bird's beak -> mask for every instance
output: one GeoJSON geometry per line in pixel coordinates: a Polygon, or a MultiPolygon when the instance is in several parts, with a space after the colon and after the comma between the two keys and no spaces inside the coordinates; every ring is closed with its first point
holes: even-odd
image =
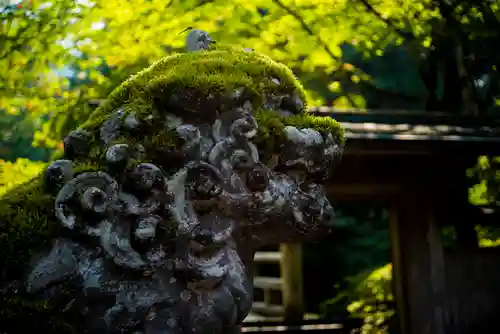
{"type": "Polygon", "coordinates": [[[179,35],[180,35],[186,32],[187,31],[194,29],[191,27],[187,27],[187,28],[180,32],[179,35]]]}

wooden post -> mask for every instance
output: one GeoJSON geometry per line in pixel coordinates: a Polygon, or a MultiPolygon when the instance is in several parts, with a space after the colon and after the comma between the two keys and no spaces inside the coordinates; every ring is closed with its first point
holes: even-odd
{"type": "Polygon", "coordinates": [[[395,299],[397,311],[396,315],[397,317],[397,323],[401,334],[406,334],[410,333],[409,327],[408,310],[409,308],[407,299],[405,299],[405,295],[407,279],[405,276],[404,266],[404,262],[401,251],[402,249],[400,234],[401,236],[397,206],[392,202],[388,213],[391,251],[392,269],[392,288],[395,299]]]}
{"type": "Polygon", "coordinates": [[[402,197],[393,203],[389,217],[393,259],[394,287],[401,331],[404,334],[445,334],[448,321],[445,306],[445,267],[443,250],[438,229],[436,225],[434,208],[432,203],[427,202],[424,195],[412,197],[402,197]]]}
{"type": "Polygon", "coordinates": [[[280,244],[281,260],[281,275],[283,282],[283,288],[282,292],[283,296],[283,302],[285,311],[284,316],[284,321],[288,323],[294,323],[302,321],[304,313],[303,296],[302,262],[302,248],[301,244],[280,244]]]}

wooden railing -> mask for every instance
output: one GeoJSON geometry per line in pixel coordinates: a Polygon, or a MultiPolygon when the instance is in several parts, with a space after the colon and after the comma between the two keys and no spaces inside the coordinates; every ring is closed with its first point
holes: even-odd
{"type": "Polygon", "coordinates": [[[304,315],[303,294],[302,265],[302,250],[300,244],[283,244],[275,251],[265,251],[257,252],[254,259],[256,272],[254,279],[254,289],[262,291],[262,299],[256,298],[253,304],[253,311],[265,316],[282,318],[285,322],[294,322],[301,321],[304,315]],[[279,277],[262,276],[259,269],[264,264],[278,266],[280,275],[279,277]],[[274,302],[272,295],[278,293],[280,302],[274,302]]]}
{"type": "Polygon", "coordinates": [[[284,307],[281,303],[273,302],[272,293],[278,293],[282,301],[282,295],[283,281],[281,277],[261,276],[261,269],[263,264],[268,265],[273,265],[281,267],[281,253],[278,251],[260,251],[255,254],[254,261],[256,275],[254,277],[254,291],[255,289],[253,307],[252,311],[265,317],[278,318],[282,318],[284,315],[284,307]],[[261,290],[262,294],[259,294],[257,290],[261,290]]]}
{"type": "Polygon", "coordinates": [[[294,334],[310,334],[325,333],[350,334],[361,328],[363,321],[359,319],[311,319],[309,314],[304,315],[302,269],[302,250],[300,244],[282,244],[274,250],[260,251],[255,254],[254,261],[255,268],[254,289],[261,290],[262,294],[255,293],[252,314],[244,322],[241,329],[242,333],[254,333],[269,334],[273,333],[294,334]],[[273,271],[281,273],[279,277],[275,277],[268,274],[262,275],[261,266],[276,266],[273,271]],[[280,303],[271,295],[275,293],[281,294],[280,303]]]}

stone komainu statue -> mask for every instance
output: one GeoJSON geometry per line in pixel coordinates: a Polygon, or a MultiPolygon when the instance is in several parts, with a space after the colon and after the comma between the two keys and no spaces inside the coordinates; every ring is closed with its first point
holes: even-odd
{"type": "Polygon", "coordinates": [[[335,120],[306,115],[304,91],[289,69],[254,51],[212,45],[209,49],[166,57],[129,79],[113,92],[88,120],[64,140],[64,153],[38,177],[6,194],[0,201],[1,286],[0,333],[13,333],[180,333],[239,333],[239,325],[251,309],[252,291],[251,261],[255,250],[263,245],[296,240],[324,233],[333,218],[333,212],[321,185],[335,161],[341,157],[344,140],[342,131],[335,120]]]}

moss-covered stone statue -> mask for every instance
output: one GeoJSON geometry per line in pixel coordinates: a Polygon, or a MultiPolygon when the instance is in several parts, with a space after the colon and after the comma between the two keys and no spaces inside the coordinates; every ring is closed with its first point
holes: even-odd
{"type": "Polygon", "coordinates": [[[339,124],[330,118],[316,118],[306,113],[303,90],[289,69],[256,52],[213,44],[206,34],[192,35],[193,51],[164,58],[125,82],[77,129],[64,140],[64,153],[38,177],[6,194],[0,201],[1,286],[0,333],[10,333],[178,333],[239,333],[239,325],[251,309],[252,289],[250,267],[254,251],[265,244],[297,240],[324,232],[333,218],[332,208],[325,196],[321,184],[334,163],[341,156],[344,140],[339,124]]]}

